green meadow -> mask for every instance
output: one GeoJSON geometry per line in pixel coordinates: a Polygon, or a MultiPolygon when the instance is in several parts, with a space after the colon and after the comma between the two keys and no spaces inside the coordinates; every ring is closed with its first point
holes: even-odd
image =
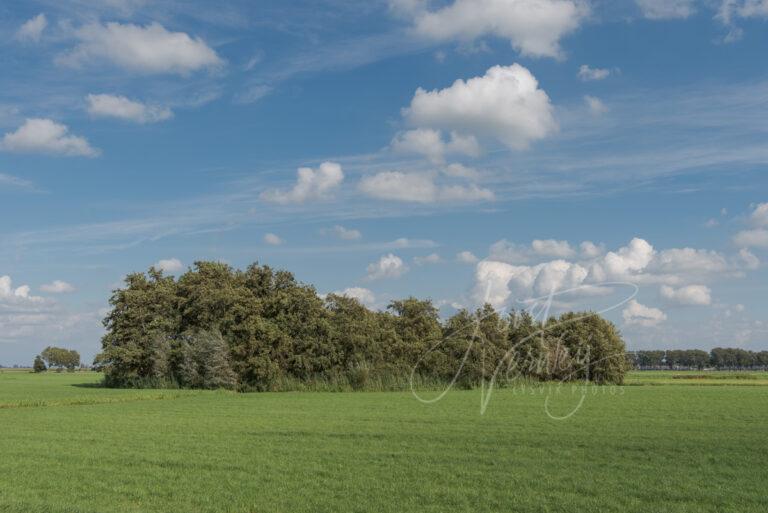
{"type": "MultiPolygon", "coordinates": [[[[365,392],[343,393],[301,392],[239,394],[219,391],[123,390],[99,388],[100,374],[0,372],[0,511],[7,512],[451,512],[768,512],[768,376],[757,372],[753,378],[717,373],[704,378],[672,371],[665,373],[631,373],[624,387],[540,385],[494,390],[481,416],[481,390],[452,390],[436,403],[421,403],[410,392],[365,392]]],[[[438,392],[424,392],[423,399],[434,398],[438,392]]]]}

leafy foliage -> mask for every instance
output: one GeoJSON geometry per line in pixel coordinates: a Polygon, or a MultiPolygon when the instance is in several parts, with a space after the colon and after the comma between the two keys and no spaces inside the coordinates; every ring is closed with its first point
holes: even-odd
{"type": "MultiPolygon", "coordinates": [[[[78,352],[74,350],[69,350],[62,348],[49,346],[42,351],[40,356],[50,369],[54,367],[59,371],[66,369],[71,372],[75,370],[80,364],[80,356],[78,352]]],[[[37,363],[37,358],[34,362],[37,363]]]]}
{"type": "Polygon", "coordinates": [[[473,312],[464,309],[443,323],[431,301],[414,298],[392,301],[385,311],[372,311],[353,298],[331,294],[322,299],[313,287],[298,282],[291,273],[256,264],[242,272],[220,262],[199,262],[177,280],[155,269],[126,276],[125,287],[114,292],[110,300],[112,309],[104,321],[107,332],[94,365],[105,372],[107,385],[119,387],[168,386],[187,388],[224,388],[244,390],[278,390],[301,383],[326,383],[330,387],[362,389],[413,379],[422,382],[453,382],[468,388],[492,379],[499,383],[518,378],[532,379],[591,380],[603,383],[621,383],[625,369],[624,346],[616,327],[593,313],[570,314],[540,323],[524,312],[503,316],[488,304],[473,312]]]}
{"type": "Polygon", "coordinates": [[[37,355],[34,360],[33,365],[33,371],[36,373],[44,372],[48,369],[47,368],[44,361],[40,355],[37,355]]]}

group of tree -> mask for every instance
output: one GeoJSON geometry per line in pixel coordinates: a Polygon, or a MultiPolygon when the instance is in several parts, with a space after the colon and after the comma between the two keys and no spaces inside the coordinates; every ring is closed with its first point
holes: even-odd
{"type": "Polygon", "coordinates": [[[49,346],[44,349],[41,354],[36,356],[33,365],[33,372],[43,372],[50,368],[54,368],[60,372],[65,369],[71,372],[80,366],[80,355],[77,351],[56,347],[49,346]]]}
{"type": "Polygon", "coordinates": [[[384,312],[371,310],[355,299],[339,294],[318,295],[314,287],[298,282],[291,273],[255,263],[242,272],[219,262],[199,262],[177,279],[155,269],[126,276],[124,287],[114,291],[110,301],[112,309],[104,321],[106,333],[94,365],[105,373],[106,385],[115,387],[162,386],[248,390],[284,390],[291,383],[342,382],[353,388],[404,385],[412,378],[438,383],[455,381],[468,388],[490,378],[498,382],[523,377],[527,379],[589,380],[601,383],[621,383],[627,366],[624,343],[614,325],[594,313],[570,313],[540,322],[523,311],[502,315],[488,305],[475,311],[461,310],[443,323],[433,302],[414,298],[392,301],[384,312]]]}
{"type": "Polygon", "coordinates": [[[700,369],[710,368],[734,370],[768,369],[768,351],[762,351],[756,352],[738,348],[723,348],[719,347],[713,349],[709,352],[697,349],[683,350],[651,350],[628,352],[628,359],[633,367],[639,369],[700,369]]]}

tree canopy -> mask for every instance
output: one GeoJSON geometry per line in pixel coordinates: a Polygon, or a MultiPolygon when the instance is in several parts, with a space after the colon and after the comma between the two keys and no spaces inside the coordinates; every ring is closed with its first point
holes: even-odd
{"type": "Polygon", "coordinates": [[[44,349],[40,355],[49,368],[56,368],[60,371],[66,368],[68,371],[73,371],[80,366],[80,354],[76,351],[57,347],[49,346],[44,349]]]}
{"type": "Polygon", "coordinates": [[[176,280],[156,269],[127,276],[124,287],[114,291],[110,300],[111,310],[104,321],[107,332],[95,362],[110,386],[176,386],[194,388],[228,388],[242,390],[278,390],[292,384],[321,380],[345,383],[354,388],[364,388],[373,383],[405,383],[412,375],[421,379],[473,386],[484,380],[535,379],[590,380],[602,383],[621,383],[626,365],[624,343],[614,325],[593,313],[571,313],[539,323],[524,311],[503,315],[487,305],[474,311],[462,310],[443,322],[432,302],[411,297],[391,302],[385,311],[371,311],[355,299],[333,293],[321,298],[312,286],[298,282],[291,273],[255,263],[243,271],[219,262],[198,262],[176,280]]]}

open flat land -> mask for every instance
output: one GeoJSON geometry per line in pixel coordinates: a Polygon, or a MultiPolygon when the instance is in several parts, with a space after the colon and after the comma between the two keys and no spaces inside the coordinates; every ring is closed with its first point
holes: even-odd
{"type": "Polygon", "coordinates": [[[768,373],[747,377],[717,373],[683,379],[674,372],[631,374],[626,387],[541,387],[494,390],[484,414],[480,415],[481,391],[452,391],[433,404],[418,402],[410,392],[306,393],[239,394],[211,391],[110,390],[97,387],[99,374],[0,372],[0,512],[268,512],[367,511],[384,512],[509,511],[532,512],[768,512],[768,373]],[[546,395],[552,416],[573,414],[565,420],[553,420],[544,409],[546,395]]]}

